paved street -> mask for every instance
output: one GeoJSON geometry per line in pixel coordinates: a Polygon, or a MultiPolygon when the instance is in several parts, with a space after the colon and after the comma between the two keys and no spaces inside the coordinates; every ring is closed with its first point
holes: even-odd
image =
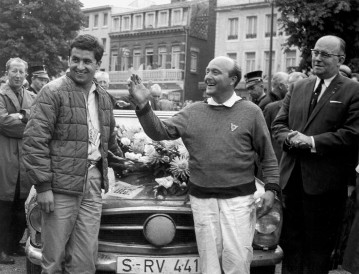
{"type": "Polygon", "coordinates": [[[14,273],[19,274],[25,274],[26,272],[26,261],[25,257],[15,257],[15,259],[16,263],[13,265],[0,265],[0,273],[3,274],[10,274],[14,273]]]}

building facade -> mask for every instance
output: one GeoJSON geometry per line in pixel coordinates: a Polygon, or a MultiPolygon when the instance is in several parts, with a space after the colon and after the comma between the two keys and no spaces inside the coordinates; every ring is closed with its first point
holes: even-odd
{"type": "Polygon", "coordinates": [[[79,34],[90,34],[96,37],[101,41],[103,45],[105,50],[103,55],[101,67],[100,69],[105,71],[109,71],[109,60],[110,42],[109,33],[111,29],[111,16],[113,12],[122,12],[135,9],[128,7],[115,7],[108,5],[104,5],[106,6],[101,6],[83,9],[81,10],[85,15],[85,27],[80,30],[79,34]]]}
{"type": "MultiPolygon", "coordinates": [[[[217,0],[217,7],[216,42],[215,49],[215,56],[224,55],[235,59],[241,67],[243,75],[251,71],[258,70],[262,70],[264,77],[268,77],[269,72],[271,25],[271,19],[272,15],[271,2],[267,0],[217,0]]],[[[274,8],[273,16],[273,20],[272,71],[272,75],[276,72],[282,71],[286,72],[299,65],[300,59],[300,51],[296,48],[285,49],[283,45],[286,41],[287,37],[278,22],[280,14],[276,8],[274,8]]],[[[239,87],[243,88],[243,83],[244,79],[242,79],[242,83],[239,87]]]]}
{"type": "Polygon", "coordinates": [[[112,27],[110,34],[110,76],[111,82],[117,88],[123,87],[132,73],[138,74],[145,83],[150,81],[160,85],[163,92],[167,92],[171,100],[182,102],[186,100],[203,100],[203,91],[198,83],[203,81],[206,66],[214,56],[215,28],[215,10],[216,0],[177,1],[173,0],[170,4],[152,6],[129,12],[123,12],[111,15],[112,27]]]}

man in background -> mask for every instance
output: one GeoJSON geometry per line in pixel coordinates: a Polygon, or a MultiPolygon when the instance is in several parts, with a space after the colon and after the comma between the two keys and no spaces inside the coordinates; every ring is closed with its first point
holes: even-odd
{"type": "Polygon", "coordinates": [[[95,76],[94,76],[97,82],[103,89],[107,91],[108,90],[110,85],[110,81],[109,74],[107,72],[103,71],[96,71],[95,76]]]}
{"type": "Polygon", "coordinates": [[[164,92],[162,92],[160,98],[158,102],[158,106],[159,110],[168,111],[174,110],[174,106],[175,106],[174,102],[168,99],[168,94],[167,94],[164,92]]]}
{"type": "Polygon", "coordinates": [[[28,90],[33,92],[36,94],[38,94],[43,86],[47,84],[49,81],[50,80],[46,70],[44,66],[33,66],[32,68],[31,66],[32,75],[31,80],[31,84],[28,90]]]}
{"type": "Polygon", "coordinates": [[[265,108],[263,112],[271,137],[273,148],[275,152],[279,164],[281,158],[282,152],[282,147],[278,145],[278,144],[274,139],[272,135],[272,131],[271,126],[282,105],[283,101],[288,89],[292,88],[294,83],[299,80],[307,77],[306,75],[300,72],[292,72],[288,77],[288,74],[283,72],[277,72],[273,77],[272,83],[273,85],[273,90],[279,90],[275,93],[278,94],[277,100],[268,104],[265,108]]]}
{"type": "Polygon", "coordinates": [[[0,88],[0,175],[0,264],[14,264],[14,259],[9,255],[24,255],[24,251],[19,243],[26,227],[26,221],[24,205],[26,199],[30,191],[31,185],[25,173],[25,168],[22,161],[22,151],[23,135],[30,113],[30,108],[34,100],[35,95],[24,88],[23,83],[27,75],[28,65],[25,61],[19,58],[10,58],[6,64],[6,70],[7,82],[0,88]]]}
{"type": "Polygon", "coordinates": [[[246,89],[248,90],[251,97],[252,102],[259,106],[262,110],[263,110],[265,106],[265,102],[263,102],[266,97],[263,81],[262,75],[262,71],[253,71],[251,72],[250,72],[245,75],[244,76],[246,84],[246,89]]]}

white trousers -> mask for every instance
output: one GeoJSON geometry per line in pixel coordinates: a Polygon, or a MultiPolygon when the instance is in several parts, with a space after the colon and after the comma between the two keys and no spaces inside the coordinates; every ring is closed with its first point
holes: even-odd
{"type": "Polygon", "coordinates": [[[203,274],[250,274],[250,266],[253,256],[252,242],[254,236],[256,217],[256,213],[253,195],[249,195],[226,199],[217,199],[215,198],[203,199],[190,196],[191,206],[193,212],[196,237],[200,259],[201,270],[203,274]]]}

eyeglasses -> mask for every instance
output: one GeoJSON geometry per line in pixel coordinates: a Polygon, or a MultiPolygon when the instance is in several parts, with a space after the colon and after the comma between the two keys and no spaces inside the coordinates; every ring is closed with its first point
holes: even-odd
{"type": "Polygon", "coordinates": [[[317,57],[320,53],[321,57],[325,58],[329,58],[333,56],[335,56],[340,57],[345,55],[340,55],[328,53],[326,52],[313,49],[311,49],[312,55],[316,57],[317,57]]]}

